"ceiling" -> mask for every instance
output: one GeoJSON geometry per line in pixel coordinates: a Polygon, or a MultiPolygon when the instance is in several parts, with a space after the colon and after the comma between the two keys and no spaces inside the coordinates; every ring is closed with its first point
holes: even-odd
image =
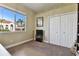
{"type": "Polygon", "coordinates": [[[45,11],[52,9],[54,9],[65,5],[69,5],[66,3],[22,3],[20,4],[29,8],[35,12],[37,13],[45,11]]]}

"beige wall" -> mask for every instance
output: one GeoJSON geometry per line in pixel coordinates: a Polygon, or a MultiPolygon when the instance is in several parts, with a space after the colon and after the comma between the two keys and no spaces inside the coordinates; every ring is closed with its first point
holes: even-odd
{"type": "Polygon", "coordinates": [[[37,14],[36,17],[40,17],[43,16],[44,18],[44,27],[36,27],[36,29],[42,29],[46,32],[45,33],[44,39],[45,37],[44,41],[47,41],[45,42],[49,41],[49,21],[48,16],[52,16],[51,15],[53,16],[54,15],[66,13],[71,12],[77,11],[77,4],[69,4],[65,6],[60,7],[62,6],[59,7],[59,8],[54,9],[44,12],[37,14]]]}
{"type": "Polygon", "coordinates": [[[26,28],[26,32],[17,32],[11,33],[13,32],[7,33],[0,33],[0,44],[1,42],[4,46],[8,46],[19,42],[33,38],[33,34],[34,26],[35,22],[34,24],[35,20],[34,22],[35,13],[31,10],[30,9],[25,7],[18,4],[0,4],[0,6],[1,6],[13,9],[14,10],[23,12],[24,14],[28,16],[27,27],[26,28]]]}

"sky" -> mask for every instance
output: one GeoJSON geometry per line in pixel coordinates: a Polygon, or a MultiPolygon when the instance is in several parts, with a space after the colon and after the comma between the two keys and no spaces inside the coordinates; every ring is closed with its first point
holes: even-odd
{"type": "Polygon", "coordinates": [[[21,19],[25,20],[25,16],[17,12],[14,12],[8,9],[1,7],[0,8],[0,19],[6,19],[6,20],[14,22],[15,18],[17,19],[15,20],[21,19]],[[16,16],[15,17],[15,15],[16,15],[16,16]]]}

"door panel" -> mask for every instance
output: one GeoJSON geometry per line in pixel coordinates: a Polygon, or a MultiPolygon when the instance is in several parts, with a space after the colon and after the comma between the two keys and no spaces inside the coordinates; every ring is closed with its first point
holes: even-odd
{"type": "Polygon", "coordinates": [[[66,32],[67,24],[66,26],[67,20],[67,16],[66,15],[62,15],[61,18],[61,24],[60,29],[61,27],[61,34],[60,32],[61,37],[61,41],[60,45],[63,46],[65,46],[66,40],[66,32]],[[64,44],[64,42],[65,42],[65,43],[64,44]]]}
{"type": "Polygon", "coordinates": [[[72,34],[72,39],[70,43],[71,43],[71,45],[72,47],[77,39],[77,13],[73,13],[71,18],[73,19],[72,23],[73,21],[72,27],[73,31],[72,32],[73,36],[72,34]]]}
{"type": "Polygon", "coordinates": [[[72,30],[73,32],[72,27],[72,23],[73,25],[72,21],[73,19],[72,18],[72,14],[68,14],[66,15],[62,15],[61,18],[61,41],[63,42],[60,44],[66,47],[70,47],[70,43],[72,38],[72,30]]]}
{"type": "Polygon", "coordinates": [[[60,35],[59,37],[60,33],[60,17],[52,17],[50,20],[50,43],[54,44],[59,45],[60,35]]]}
{"type": "Polygon", "coordinates": [[[62,40],[61,40],[63,43],[61,43],[61,46],[63,44],[63,46],[70,48],[73,46],[74,42],[76,39],[77,28],[76,27],[77,26],[77,15],[75,13],[66,14],[66,15],[61,16],[61,38],[62,40]],[[65,33],[63,33],[64,31],[65,33]],[[65,27],[64,27],[65,26],[65,27]],[[75,28],[74,27],[75,27],[75,28]],[[63,29],[64,28],[64,29],[63,29]],[[74,38],[75,37],[75,38],[74,38]]]}

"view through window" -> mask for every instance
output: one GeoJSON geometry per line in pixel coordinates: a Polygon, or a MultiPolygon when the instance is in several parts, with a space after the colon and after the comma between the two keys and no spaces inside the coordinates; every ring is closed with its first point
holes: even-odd
{"type": "Polygon", "coordinates": [[[25,31],[25,26],[26,20],[26,16],[20,13],[16,12],[13,11],[3,7],[0,7],[0,32],[21,32],[25,31]]]}

